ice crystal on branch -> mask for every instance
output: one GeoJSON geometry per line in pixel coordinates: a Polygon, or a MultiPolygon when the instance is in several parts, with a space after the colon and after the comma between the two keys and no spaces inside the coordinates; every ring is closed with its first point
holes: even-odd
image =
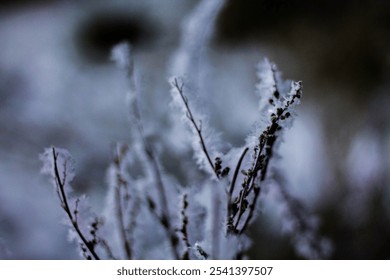
{"type": "Polygon", "coordinates": [[[57,148],[51,147],[53,148],[46,148],[44,152],[39,157],[43,164],[41,171],[42,174],[48,175],[52,178],[52,182],[56,190],[58,187],[58,181],[63,185],[67,192],[71,192],[72,189],[70,184],[74,177],[75,173],[74,161],[70,154],[66,149],[57,148]]]}
{"type": "Polygon", "coordinates": [[[174,107],[179,107],[183,115],[183,118],[188,121],[189,126],[194,135],[193,139],[194,139],[193,143],[194,155],[200,168],[209,172],[219,178],[221,174],[219,174],[220,170],[217,169],[220,165],[219,161],[213,162],[213,158],[218,159],[218,153],[216,149],[219,145],[219,141],[218,137],[214,131],[208,127],[208,123],[193,112],[194,111],[192,107],[190,107],[188,97],[184,94],[185,87],[184,82],[180,82],[177,78],[173,78],[171,81],[172,88],[171,93],[174,107]]]}
{"type": "Polygon", "coordinates": [[[45,149],[44,153],[39,156],[43,163],[42,173],[49,175],[55,188],[62,208],[66,214],[67,218],[66,220],[70,228],[70,240],[72,241],[78,238],[82,256],[88,259],[101,259],[96,252],[96,247],[100,241],[97,237],[97,233],[100,223],[96,217],[91,224],[87,224],[91,218],[88,207],[82,202],[86,199],[84,196],[80,197],[73,197],[71,193],[72,191],[70,184],[74,177],[74,165],[72,157],[68,151],[60,148],[50,147],[52,148],[45,149]]]}

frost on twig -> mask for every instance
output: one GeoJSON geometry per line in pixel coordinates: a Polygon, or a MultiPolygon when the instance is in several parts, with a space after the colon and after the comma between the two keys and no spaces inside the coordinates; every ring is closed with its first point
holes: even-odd
{"type": "Polygon", "coordinates": [[[186,211],[187,213],[188,205],[188,198],[187,194],[184,194],[182,200],[182,208],[180,214],[181,212],[181,225],[179,231],[181,232],[182,236],[182,241],[184,244],[184,251],[182,255],[181,259],[190,259],[189,250],[191,246],[189,241],[188,230],[188,224],[189,220],[186,211]]]}
{"type": "MultiPolygon", "coordinates": [[[[130,52],[130,46],[126,43],[121,43],[113,49],[113,58],[116,62],[118,66],[126,71],[129,82],[128,102],[129,102],[129,114],[132,121],[137,126],[138,134],[134,138],[135,144],[134,146],[139,148],[137,152],[142,159],[142,163],[148,171],[154,180],[154,186],[157,193],[157,200],[150,196],[146,198],[150,210],[155,217],[166,231],[169,240],[171,245],[173,257],[177,259],[179,258],[178,247],[178,238],[171,221],[171,215],[167,196],[166,192],[167,192],[158,158],[156,156],[153,146],[147,138],[145,134],[139,101],[139,94],[136,82],[136,74],[134,70],[134,65],[132,56],[130,52]]],[[[130,249],[126,249],[128,259],[132,255],[129,255],[130,249]]],[[[124,234],[122,234],[122,238],[126,243],[124,234]]]]}
{"type": "Polygon", "coordinates": [[[258,89],[261,100],[260,104],[261,120],[265,127],[260,126],[247,141],[247,146],[244,150],[240,158],[236,167],[229,191],[231,199],[229,207],[228,228],[229,232],[235,234],[242,234],[247,228],[253,217],[262,186],[268,173],[269,163],[274,154],[275,146],[282,131],[291,117],[291,109],[293,105],[298,104],[302,94],[302,86],[301,82],[292,82],[291,87],[289,91],[281,90],[278,85],[276,78],[278,74],[276,67],[265,60],[263,64],[260,64],[258,74],[260,81],[258,89]],[[236,186],[238,171],[249,148],[253,154],[249,160],[249,168],[240,170],[243,176],[242,183],[237,195],[233,197],[236,186]]]}
{"type": "Polygon", "coordinates": [[[132,259],[133,228],[135,228],[136,224],[137,211],[134,209],[137,204],[137,194],[136,190],[132,190],[129,185],[131,181],[129,177],[126,173],[126,162],[128,149],[128,145],[121,145],[117,144],[113,152],[113,163],[110,171],[111,171],[109,182],[111,184],[110,188],[113,193],[113,202],[112,204],[114,208],[113,214],[116,219],[116,224],[121,245],[125,258],[132,259]]]}
{"type": "MultiPolygon", "coordinates": [[[[166,176],[153,146],[144,133],[141,111],[139,107],[136,83],[131,83],[133,96],[129,98],[133,122],[136,123],[137,132],[132,147],[125,145],[116,145],[110,172],[110,193],[113,216],[106,215],[106,219],[113,218],[115,227],[111,234],[116,233],[117,243],[107,240],[111,235],[100,238],[97,233],[102,221],[96,218],[90,225],[90,237],[86,237],[79,225],[80,199],[76,198],[70,204],[68,198],[71,191],[70,182],[74,176],[72,161],[68,152],[60,149],[47,149],[41,157],[44,161],[43,172],[50,174],[61,204],[75,232],[81,241],[81,247],[84,257],[100,259],[95,247],[99,244],[109,258],[116,258],[113,248],[121,250],[121,258],[132,259],[140,255],[140,244],[145,244],[147,237],[140,234],[144,227],[152,229],[157,223],[163,231],[163,236],[156,230],[156,237],[163,239],[173,259],[210,258],[243,258],[250,243],[245,234],[255,215],[260,195],[270,176],[270,163],[274,158],[283,130],[291,125],[291,120],[294,114],[293,107],[298,104],[302,95],[302,82],[291,82],[289,90],[280,85],[279,75],[275,66],[266,61],[261,67],[259,90],[263,90],[260,121],[257,128],[247,140],[244,147],[234,148],[224,154],[217,151],[216,146],[207,141],[201,124],[184,92],[184,84],[175,78],[172,83],[172,94],[185,116],[198,146],[195,151],[202,159],[199,169],[207,168],[213,176],[193,183],[182,197],[181,206],[174,207],[179,192],[171,188],[175,183],[166,176]],[[140,169],[138,175],[131,174],[134,168],[140,169]]],[[[315,236],[306,214],[285,189],[279,187],[279,190],[296,229],[292,235],[297,245],[297,250],[306,256],[314,258],[324,256],[323,241],[315,236]]],[[[127,71],[129,79],[135,81],[133,69],[127,71]]],[[[124,54],[123,58],[130,59],[130,54],[124,54]]],[[[122,63],[128,68],[133,63],[122,63]]]]}
{"type": "Polygon", "coordinates": [[[89,233],[90,237],[87,236],[85,224],[86,221],[79,219],[79,215],[84,211],[80,211],[80,198],[73,199],[69,200],[72,189],[70,183],[74,177],[74,166],[72,157],[66,149],[58,149],[54,147],[45,150],[43,154],[41,154],[40,158],[44,163],[41,172],[50,176],[54,187],[60,201],[60,205],[65,212],[68,219],[74,232],[80,238],[80,246],[83,256],[87,259],[94,259],[99,260],[100,258],[96,251],[96,246],[99,242],[96,233],[99,228],[100,224],[99,220],[97,218],[88,226],[90,229],[89,233]]]}
{"type": "MultiPolygon", "coordinates": [[[[216,160],[215,165],[213,162],[211,153],[208,148],[211,145],[207,145],[204,134],[202,130],[202,121],[196,119],[191,108],[189,104],[188,98],[184,95],[184,82],[179,82],[177,78],[174,78],[172,82],[172,95],[175,105],[181,108],[183,113],[188,120],[192,131],[194,132],[196,140],[197,138],[199,143],[194,143],[194,151],[195,155],[198,159],[198,162],[202,168],[203,167],[208,166],[207,170],[212,173],[218,178],[222,177],[220,164],[221,164],[220,160],[216,160]]],[[[227,173],[227,170],[224,171],[227,173]]]]}

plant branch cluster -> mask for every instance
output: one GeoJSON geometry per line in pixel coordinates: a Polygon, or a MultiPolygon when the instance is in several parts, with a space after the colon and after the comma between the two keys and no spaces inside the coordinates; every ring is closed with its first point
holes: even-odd
{"type": "MultiPolygon", "coordinates": [[[[225,152],[219,151],[207,129],[206,120],[197,115],[198,111],[187,97],[187,86],[176,77],[171,82],[173,101],[179,105],[190,127],[192,140],[198,145],[193,149],[198,160],[198,168],[194,168],[198,173],[190,181],[188,186],[180,186],[177,179],[165,172],[155,147],[145,133],[141,109],[139,105],[136,73],[129,46],[125,43],[114,47],[113,56],[119,66],[126,71],[126,76],[129,81],[129,111],[136,128],[131,145],[117,145],[114,151],[112,164],[109,170],[110,175],[108,196],[113,206],[111,214],[100,219],[96,218],[90,223],[87,232],[79,225],[85,222],[80,215],[80,199],[75,199],[74,206],[69,203],[70,190],[66,190],[72,178],[68,160],[58,157],[62,155],[54,147],[45,153],[44,173],[49,173],[53,178],[61,206],[79,239],[82,254],[86,259],[117,258],[131,259],[153,257],[160,257],[177,259],[242,258],[249,247],[247,231],[255,216],[261,194],[270,177],[271,167],[283,130],[288,127],[294,116],[293,107],[300,102],[302,95],[302,82],[292,82],[289,90],[282,89],[277,68],[266,60],[263,67],[258,73],[260,80],[258,87],[262,104],[258,122],[266,124],[254,132],[254,141],[246,143],[243,147],[233,148],[225,152]],[[211,176],[202,176],[205,169],[211,176]],[[48,161],[50,168],[46,167],[48,161]]],[[[319,238],[306,237],[308,232],[313,232],[301,206],[284,188],[280,187],[280,192],[289,213],[296,222],[295,239],[304,240],[314,252],[321,251],[319,238]]],[[[215,1],[210,7],[218,11],[221,1],[215,1]]],[[[209,1],[204,0],[202,5],[208,6],[209,1]]]]}
{"type": "MultiPolygon", "coordinates": [[[[224,225],[225,238],[235,235],[238,239],[244,235],[254,216],[263,185],[267,177],[270,162],[274,154],[275,146],[285,122],[292,117],[291,107],[297,104],[302,95],[302,82],[293,82],[288,93],[281,94],[278,88],[274,71],[272,67],[274,82],[273,92],[268,102],[273,110],[269,110],[268,124],[264,130],[259,132],[255,146],[244,146],[237,162],[230,162],[235,169],[232,175],[230,166],[224,166],[222,158],[217,156],[213,162],[202,130],[201,121],[197,120],[185,95],[184,84],[174,79],[172,85],[179,95],[185,108],[185,114],[200,145],[202,151],[214,176],[210,179],[218,181],[218,185],[223,187],[215,199],[219,201],[219,196],[227,195],[224,213],[226,213],[224,225]],[[252,156],[247,155],[251,149],[252,156]]],[[[140,226],[137,222],[141,213],[140,209],[146,205],[150,213],[158,222],[165,232],[170,245],[172,257],[176,259],[189,259],[196,255],[207,259],[210,255],[199,242],[193,243],[190,229],[192,221],[189,215],[189,206],[194,200],[184,193],[178,214],[172,213],[171,204],[168,192],[158,159],[151,144],[145,136],[140,112],[136,97],[132,99],[133,117],[137,125],[141,153],[153,179],[155,195],[145,192],[138,193],[130,184],[135,184],[129,177],[126,164],[130,151],[127,145],[117,146],[113,158],[113,166],[115,173],[114,199],[116,227],[122,250],[126,259],[134,259],[135,229],[140,226]],[[175,226],[172,218],[177,214],[180,221],[179,226],[175,226]],[[137,197],[141,194],[144,198],[137,197]]],[[[82,253],[86,259],[101,259],[96,250],[97,245],[101,246],[109,258],[116,259],[107,239],[98,237],[98,230],[102,222],[97,218],[90,226],[90,233],[92,237],[88,239],[80,229],[78,211],[80,200],[76,200],[73,208],[70,207],[66,191],[68,168],[66,159],[60,162],[64,165],[59,169],[58,151],[53,146],[52,150],[53,172],[58,196],[62,207],[81,241],[81,247],[82,253]]],[[[213,243],[219,243],[218,230],[218,223],[223,221],[218,211],[218,207],[214,207],[214,214],[208,214],[219,220],[214,222],[213,243]]],[[[298,222],[300,230],[305,226],[304,219],[299,211],[289,203],[291,212],[298,222]]],[[[289,202],[293,200],[284,192],[284,199],[289,202]]],[[[241,257],[243,252],[238,250],[235,255],[241,257]]],[[[211,248],[217,249],[220,245],[214,244],[211,248]]],[[[215,205],[220,205],[215,201],[215,205]]]]}
{"type": "MultiPolygon", "coordinates": [[[[282,123],[292,116],[288,109],[301,98],[302,92],[302,86],[301,82],[293,82],[290,93],[286,98],[282,97],[277,86],[275,75],[275,68],[272,68],[274,83],[274,89],[273,96],[269,100],[270,105],[275,108],[269,117],[270,125],[258,136],[258,142],[253,150],[253,160],[251,168],[247,170],[240,170],[246,176],[241,184],[241,188],[238,196],[232,198],[241,164],[249,148],[245,147],[241,156],[237,163],[233,177],[228,191],[230,200],[228,206],[227,232],[234,234],[241,234],[245,231],[253,216],[261,188],[261,182],[265,180],[270,159],[272,158],[274,145],[278,137],[278,133],[282,128],[282,123]],[[251,195],[253,196],[251,202],[247,201],[251,195]]],[[[192,125],[201,145],[202,150],[208,161],[211,169],[214,171],[215,176],[219,179],[228,175],[231,167],[225,167],[222,171],[222,160],[218,156],[215,160],[215,163],[212,162],[207,148],[204,139],[201,128],[197,123],[192,112],[187,98],[184,93],[184,83],[180,84],[175,77],[172,84],[179,94],[182,100],[186,110],[186,115],[192,125]]]]}

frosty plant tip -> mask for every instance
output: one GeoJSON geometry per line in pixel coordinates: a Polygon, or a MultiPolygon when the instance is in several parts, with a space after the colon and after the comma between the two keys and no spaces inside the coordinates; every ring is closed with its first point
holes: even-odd
{"type": "MultiPolygon", "coordinates": [[[[284,177],[277,164],[278,148],[284,131],[290,127],[295,116],[295,106],[300,102],[302,95],[302,82],[283,81],[275,65],[266,59],[260,62],[257,69],[258,82],[255,93],[259,101],[258,118],[253,120],[254,128],[245,138],[241,147],[235,147],[223,141],[216,130],[211,127],[209,121],[210,115],[199,107],[196,96],[207,100],[212,93],[204,94],[201,88],[203,73],[209,70],[207,55],[208,41],[212,34],[215,21],[224,1],[220,0],[203,0],[183,27],[183,39],[174,58],[170,72],[173,77],[169,81],[171,88],[171,103],[175,110],[164,110],[165,126],[151,126],[145,115],[153,110],[143,110],[137,70],[130,47],[126,42],[113,47],[112,57],[120,69],[124,71],[128,80],[128,107],[131,120],[131,144],[118,143],[113,150],[112,162],[107,171],[107,189],[105,209],[98,215],[94,215],[88,206],[86,196],[77,197],[72,193],[71,182],[74,176],[73,161],[68,151],[55,147],[47,148],[41,156],[44,163],[42,171],[50,176],[70,229],[70,239],[79,245],[81,256],[87,259],[246,259],[247,251],[256,241],[248,238],[248,228],[255,219],[261,219],[258,209],[261,202],[259,198],[267,195],[261,191],[267,188],[277,193],[285,210],[282,222],[286,223],[294,247],[299,255],[305,258],[328,258],[331,247],[329,241],[318,234],[318,222],[288,190],[277,178],[284,177]],[[174,151],[169,156],[179,163],[177,168],[169,172],[162,151],[174,151]],[[177,134],[184,135],[188,145],[184,148],[177,149],[177,134]],[[188,152],[192,150],[194,157],[188,157],[188,152]],[[198,67],[190,67],[194,62],[198,67]]],[[[154,121],[160,123],[158,115],[154,121]]],[[[229,121],[227,115],[224,120],[229,121]]]]}

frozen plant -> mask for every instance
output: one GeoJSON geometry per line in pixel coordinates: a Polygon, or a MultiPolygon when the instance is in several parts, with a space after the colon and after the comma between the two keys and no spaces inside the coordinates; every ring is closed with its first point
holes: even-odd
{"type": "MultiPolygon", "coordinates": [[[[177,108],[188,128],[187,138],[192,146],[196,164],[186,156],[186,150],[176,159],[184,165],[194,167],[185,170],[189,174],[181,174],[186,180],[186,186],[181,185],[175,174],[166,173],[158,145],[175,145],[175,136],[167,143],[156,144],[152,139],[158,138],[159,132],[147,129],[141,104],[137,74],[130,46],[125,42],[113,48],[112,57],[120,68],[125,71],[129,84],[128,102],[133,130],[131,144],[117,144],[113,150],[113,160],[108,169],[108,189],[105,209],[98,217],[91,213],[85,196],[77,197],[72,194],[71,182],[74,176],[73,161],[68,151],[55,147],[47,148],[41,156],[44,163],[42,172],[49,175],[67,219],[71,240],[78,242],[82,257],[90,259],[244,259],[252,243],[248,236],[248,228],[258,215],[259,198],[265,188],[272,188],[281,198],[286,210],[286,223],[298,253],[307,258],[325,258],[329,256],[329,243],[318,235],[315,218],[308,214],[302,205],[288,193],[287,188],[280,183],[275,157],[284,131],[291,126],[295,114],[294,107],[300,102],[302,95],[302,82],[283,82],[275,65],[266,59],[258,64],[258,82],[256,93],[259,100],[259,116],[243,147],[234,147],[222,141],[207,121],[207,112],[202,112],[195,101],[193,84],[200,90],[203,83],[202,71],[207,67],[200,64],[193,70],[188,63],[195,61],[207,62],[207,44],[212,32],[215,19],[224,2],[220,0],[204,0],[190,17],[182,32],[187,36],[174,57],[171,71],[174,76],[170,79],[172,106],[177,108]],[[188,42],[197,43],[196,48],[188,42]]],[[[172,131],[183,129],[175,119],[178,115],[172,112],[172,131]]]]}

